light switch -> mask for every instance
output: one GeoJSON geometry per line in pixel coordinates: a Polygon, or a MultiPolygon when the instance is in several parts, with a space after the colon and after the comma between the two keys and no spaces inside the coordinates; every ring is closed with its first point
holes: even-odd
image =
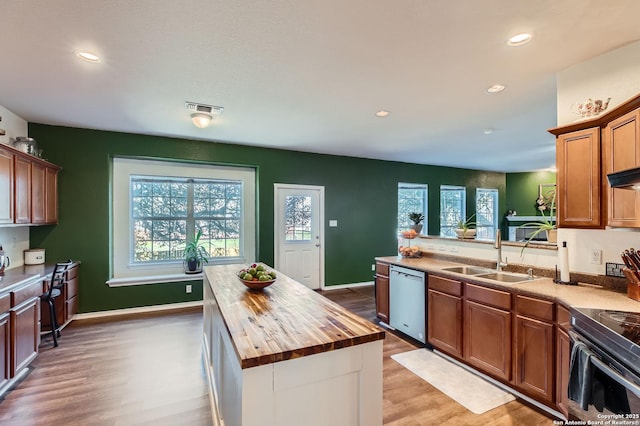
{"type": "Polygon", "coordinates": [[[336,220],[330,220],[329,223],[329,227],[337,227],[338,225],[338,221],[336,220]]]}

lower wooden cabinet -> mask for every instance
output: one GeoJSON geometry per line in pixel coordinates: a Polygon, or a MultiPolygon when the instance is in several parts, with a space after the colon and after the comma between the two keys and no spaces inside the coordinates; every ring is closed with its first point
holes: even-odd
{"type": "Polygon", "coordinates": [[[33,297],[12,308],[10,312],[11,345],[12,347],[10,373],[12,377],[16,376],[20,371],[31,363],[37,357],[40,340],[40,301],[39,297],[33,297]]]}
{"type": "Polygon", "coordinates": [[[11,356],[10,351],[11,346],[10,335],[11,337],[9,324],[10,316],[9,311],[4,313],[0,314],[0,389],[4,387],[9,381],[11,377],[10,374],[10,360],[11,356]]]}
{"type": "Polygon", "coordinates": [[[568,404],[569,402],[568,393],[570,366],[571,348],[571,340],[568,331],[570,327],[570,320],[571,316],[569,311],[565,308],[558,305],[556,310],[557,314],[556,317],[557,321],[555,339],[556,348],[555,353],[556,369],[555,367],[556,384],[556,408],[568,418],[568,404]]]}
{"type": "Polygon", "coordinates": [[[554,402],[554,331],[553,324],[518,315],[515,320],[515,383],[516,387],[535,398],[548,403],[554,402]]]}
{"type": "Polygon", "coordinates": [[[376,316],[382,321],[388,324],[389,322],[389,264],[378,262],[376,264],[375,287],[376,316]]]}
{"type": "Polygon", "coordinates": [[[511,355],[512,337],[511,312],[489,306],[472,301],[466,300],[464,304],[464,360],[486,373],[507,381],[511,381],[511,355]]]}
{"type": "MultiPolygon", "coordinates": [[[[79,265],[75,265],[66,272],[65,280],[61,295],[54,300],[58,326],[66,325],[78,311],[79,295],[78,291],[79,285],[79,265]]],[[[46,302],[41,305],[41,318],[43,330],[51,330],[51,324],[49,306],[46,302]]],[[[43,293],[48,287],[48,282],[44,282],[43,293]]]]}
{"type": "Polygon", "coordinates": [[[448,354],[459,358],[463,358],[462,333],[463,328],[462,319],[462,301],[461,292],[462,284],[460,281],[452,280],[432,275],[428,275],[428,291],[427,295],[428,301],[428,342],[436,348],[448,354]]]}

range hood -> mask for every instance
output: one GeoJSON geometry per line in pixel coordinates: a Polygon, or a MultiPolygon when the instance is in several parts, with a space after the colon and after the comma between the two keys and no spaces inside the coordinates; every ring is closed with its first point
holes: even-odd
{"type": "Polygon", "coordinates": [[[640,190],[640,167],[639,167],[608,174],[607,176],[609,183],[612,188],[617,188],[635,190],[640,190]]]}

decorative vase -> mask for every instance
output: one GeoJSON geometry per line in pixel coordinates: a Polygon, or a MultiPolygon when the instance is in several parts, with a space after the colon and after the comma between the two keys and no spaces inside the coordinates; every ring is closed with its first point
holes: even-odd
{"type": "Polygon", "coordinates": [[[415,230],[417,234],[420,234],[423,227],[423,225],[421,224],[413,224],[415,225],[410,225],[410,229],[411,229],[415,230]]]}
{"type": "Polygon", "coordinates": [[[186,273],[196,273],[200,272],[201,268],[200,267],[200,263],[198,259],[192,258],[189,259],[184,261],[184,268],[186,273]]]}

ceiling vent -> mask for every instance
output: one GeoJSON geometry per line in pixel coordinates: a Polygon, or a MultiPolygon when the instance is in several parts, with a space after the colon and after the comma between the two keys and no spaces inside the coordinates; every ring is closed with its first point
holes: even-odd
{"type": "Polygon", "coordinates": [[[185,104],[185,108],[192,112],[200,112],[215,115],[220,115],[223,113],[224,107],[218,106],[209,105],[198,103],[186,101],[185,104]]]}

